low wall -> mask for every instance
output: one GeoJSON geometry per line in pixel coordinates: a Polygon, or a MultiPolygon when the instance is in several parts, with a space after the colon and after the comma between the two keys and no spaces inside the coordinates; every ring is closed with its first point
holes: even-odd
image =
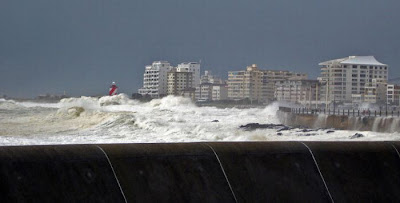
{"type": "Polygon", "coordinates": [[[245,142],[243,143],[182,143],[160,144],[121,144],[97,145],[32,146],[0,147],[0,199],[4,202],[80,202],[334,202],[400,202],[400,158],[398,153],[400,142],[245,142]]]}
{"type": "Polygon", "coordinates": [[[344,115],[336,115],[314,114],[297,114],[292,112],[282,111],[278,111],[277,115],[281,123],[285,125],[296,127],[319,128],[332,128],[344,130],[370,131],[381,132],[400,132],[400,118],[396,117],[370,117],[366,116],[360,117],[355,117],[344,115]]]}

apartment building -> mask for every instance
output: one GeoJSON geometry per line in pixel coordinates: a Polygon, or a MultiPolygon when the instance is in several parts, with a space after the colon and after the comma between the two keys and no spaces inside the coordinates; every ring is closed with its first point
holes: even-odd
{"type": "Polygon", "coordinates": [[[180,69],[176,68],[178,69],[174,69],[167,73],[167,94],[170,95],[179,95],[183,96],[183,92],[189,89],[192,89],[194,81],[193,80],[193,73],[185,69],[180,69]]]}
{"type": "Polygon", "coordinates": [[[153,98],[158,98],[163,96],[167,94],[167,73],[173,69],[173,67],[166,61],[154,61],[151,65],[147,65],[145,68],[143,83],[143,87],[138,90],[139,94],[144,95],[142,96],[148,95],[152,97],[153,98]]]}
{"type": "Polygon", "coordinates": [[[371,86],[373,79],[382,80],[387,80],[388,76],[388,66],[376,60],[374,56],[350,56],[344,58],[336,59],[320,63],[321,69],[321,76],[319,79],[323,86],[321,89],[321,93],[325,104],[329,106],[333,101],[341,103],[351,103],[356,100],[360,102],[367,92],[365,88],[371,86]]]}
{"type": "Polygon", "coordinates": [[[178,64],[177,69],[176,67],[177,72],[192,72],[193,74],[193,86],[195,87],[199,85],[200,83],[200,63],[194,62],[186,62],[178,64]]]}
{"type": "Polygon", "coordinates": [[[372,82],[365,86],[364,94],[360,95],[362,103],[381,104],[379,105],[386,104],[387,96],[386,97],[388,86],[386,80],[382,79],[372,79],[372,82]]]}
{"type": "Polygon", "coordinates": [[[196,87],[195,92],[195,100],[198,101],[211,101],[212,99],[212,87],[213,87],[211,83],[203,83],[196,87]]]}
{"type": "Polygon", "coordinates": [[[280,82],[283,82],[289,80],[306,80],[308,76],[307,74],[297,73],[289,71],[275,70],[262,70],[263,74],[262,79],[263,86],[262,87],[262,97],[264,101],[269,102],[276,100],[275,95],[275,89],[276,91],[275,85],[280,82]]]}
{"type": "Polygon", "coordinates": [[[188,88],[183,90],[182,90],[180,94],[180,96],[186,97],[192,99],[194,102],[195,98],[195,88],[188,88]]]}
{"type": "Polygon", "coordinates": [[[228,98],[234,100],[249,99],[252,101],[257,101],[261,102],[263,100],[262,96],[263,78],[263,71],[259,70],[256,64],[251,65],[253,66],[247,66],[246,70],[238,71],[228,71],[228,98]]]}
{"type": "Polygon", "coordinates": [[[387,104],[395,106],[400,106],[400,85],[390,84],[388,84],[387,87],[387,104]]]}
{"type": "Polygon", "coordinates": [[[227,100],[228,98],[228,88],[226,84],[217,84],[207,83],[203,83],[196,87],[195,94],[195,100],[198,101],[212,101],[227,100]]]}
{"type": "Polygon", "coordinates": [[[320,85],[318,81],[316,80],[290,79],[292,80],[287,80],[276,82],[275,89],[275,97],[277,101],[282,101],[300,104],[311,107],[317,107],[320,103],[320,98],[319,89],[320,85]]]}
{"type": "Polygon", "coordinates": [[[212,75],[210,71],[205,71],[205,74],[201,76],[201,83],[198,87],[196,85],[195,96],[196,101],[214,101],[223,100],[227,99],[227,91],[228,91],[225,83],[219,78],[213,75],[212,75]]]}
{"type": "Polygon", "coordinates": [[[290,79],[306,79],[307,75],[288,71],[272,70],[262,70],[258,69],[257,65],[253,63],[253,65],[246,68],[246,70],[238,71],[229,71],[228,76],[228,98],[235,100],[243,99],[247,98],[251,100],[255,100],[259,102],[269,102],[275,100],[275,86],[277,82],[284,81],[290,79]]]}
{"type": "Polygon", "coordinates": [[[227,100],[228,98],[228,88],[226,84],[214,84],[212,88],[212,100],[214,101],[227,100]]]}
{"type": "Polygon", "coordinates": [[[211,71],[206,70],[204,73],[205,74],[201,76],[200,80],[200,84],[208,83],[215,84],[222,84],[225,82],[222,79],[213,75],[212,75],[211,71]]]}

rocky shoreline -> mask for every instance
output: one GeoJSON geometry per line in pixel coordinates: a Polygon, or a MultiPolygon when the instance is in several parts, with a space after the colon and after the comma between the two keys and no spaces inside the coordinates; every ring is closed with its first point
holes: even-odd
{"type": "MultiPolygon", "coordinates": [[[[284,131],[295,130],[295,132],[300,133],[297,135],[302,136],[313,136],[318,134],[315,132],[321,131],[325,131],[326,134],[334,133],[336,129],[332,129],[322,128],[312,129],[304,127],[296,127],[296,128],[284,125],[285,124],[267,124],[251,123],[247,123],[249,124],[239,126],[240,129],[247,131],[251,131],[259,129],[275,129],[278,136],[282,136],[284,131]]],[[[360,133],[356,133],[348,138],[353,139],[364,137],[364,135],[360,133]]]]}

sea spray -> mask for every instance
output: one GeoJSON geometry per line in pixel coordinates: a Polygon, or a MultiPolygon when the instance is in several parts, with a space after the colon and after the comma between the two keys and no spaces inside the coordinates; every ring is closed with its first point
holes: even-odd
{"type": "Polygon", "coordinates": [[[315,122],[313,126],[315,128],[322,128],[326,127],[326,123],[327,121],[328,115],[322,114],[318,114],[317,120],[315,122]]]}
{"type": "MultiPolygon", "coordinates": [[[[13,109],[4,106],[6,110],[0,110],[0,145],[43,144],[74,144],[97,143],[121,143],[144,142],[188,142],[211,141],[271,141],[278,140],[282,141],[305,140],[321,141],[326,140],[350,140],[349,136],[356,132],[338,130],[328,134],[323,130],[314,131],[312,136],[303,136],[308,133],[299,132],[299,129],[291,129],[284,131],[281,135],[277,135],[277,129],[259,129],[252,131],[246,131],[238,127],[249,123],[272,124],[279,124],[277,113],[279,103],[274,103],[263,108],[256,108],[242,109],[232,108],[198,107],[189,98],[170,96],[159,99],[155,99],[150,102],[144,103],[130,99],[125,95],[121,94],[114,96],[107,96],[99,98],[93,97],[67,98],[57,103],[30,103],[8,102],[17,107],[13,109]]],[[[365,136],[359,140],[393,140],[400,139],[400,133],[390,134],[386,133],[362,132],[365,136]]],[[[0,100],[0,107],[5,101],[0,100]]]]}

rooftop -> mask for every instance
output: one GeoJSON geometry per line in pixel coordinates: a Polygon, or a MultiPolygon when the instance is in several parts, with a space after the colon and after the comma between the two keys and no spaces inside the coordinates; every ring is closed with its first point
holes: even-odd
{"type": "Polygon", "coordinates": [[[319,63],[319,65],[328,65],[336,62],[337,63],[344,64],[348,64],[367,65],[373,65],[382,66],[386,66],[386,64],[384,64],[376,60],[374,56],[350,56],[348,57],[343,58],[339,59],[336,59],[319,63]]]}

